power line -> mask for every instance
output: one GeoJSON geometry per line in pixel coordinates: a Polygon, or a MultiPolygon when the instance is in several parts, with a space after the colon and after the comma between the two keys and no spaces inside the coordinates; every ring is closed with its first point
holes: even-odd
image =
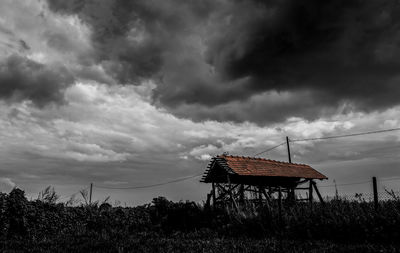
{"type": "MultiPolygon", "coordinates": [[[[94,187],[104,189],[142,189],[155,187],[169,184],[183,181],[203,175],[203,173],[195,175],[194,175],[165,182],[161,183],[147,185],[139,186],[117,187],[100,186],[94,185],[94,187]]],[[[387,132],[396,131],[400,130],[400,128],[391,128],[393,129],[380,130],[367,132],[357,133],[342,135],[332,136],[313,138],[301,139],[289,140],[289,142],[311,141],[316,140],[328,139],[348,137],[380,133],[387,132]]],[[[253,156],[257,156],[275,149],[285,144],[287,142],[282,142],[282,143],[262,151],[253,155],[253,156]]],[[[344,184],[336,184],[336,185],[337,186],[341,186],[359,184],[363,184],[371,181],[362,181],[364,182],[359,182],[344,184]]],[[[335,185],[328,185],[326,186],[319,186],[322,187],[330,187],[335,186],[335,185]]],[[[74,195],[73,193],[71,196],[74,195]]]]}
{"type": "Polygon", "coordinates": [[[350,183],[340,184],[335,184],[329,185],[317,186],[322,188],[329,187],[342,186],[353,185],[357,185],[362,184],[369,183],[372,181],[370,180],[366,181],[363,181],[350,183]]]}
{"type": "Polygon", "coordinates": [[[277,148],[285,144],[287,142],[283,142],[275,146],[270,148],[258,153],[253,155],[253,156],[257,156],[259,155],[267,152],[277,148]]]}
{"type": "Polygon", "coordinates": [[[186,177],[173,180],[161,183],[153,184],[149,185],[137,186],[119,187],[114,187],[102,186],[92,185],[96,188],[107,189],[139,189],[150,188],[165,185],[169,184],[183,181],[203,175],[203,173],[199,174],[198,174],[186,177]]]}
{"type": "Polygon", "coordinates": [[[395,181],[400,180],[400,177],[396,177],[394,178],[390,178],[384,179],[378,180],[382,182],[391,181],[395,181]]]}
{"type": "MultiPolygon", "coordinates": [[[[335,184],[319,186],[320,187],[327,187],[342,186],[353,185],[357,185],[362,184],[369,183],[373,182],[370,180],[366,180],[368,181],[362,181],[349,183],[339,184],[335,184]]],[[[389,178],[377,179],[380,181],[378,182],[395,181],[400,180],[400,177],[397,177],[393,178],[389,178]]]]}
{"type": "Polygon", "coordinates": [[[393,128],[391,129],[380,130],[365,132],[357,133],[341,135],[331,136],[322,137],[314,138],[299,139],[291,140],[288,141],[292,142],[311,141],[318,140],[328,139],[341,138],[348,137],[365,135],[381,133],[387,132],[398,131],[400,130],[400,128],[393,128]]]}
{"type": "MultiPolygon", "coordinates": [[[[330,136],[314,138],[298,139],[293,140],[289,140],[289,142],[293,142],[310,141],[328,139],[341,138],[348,137],[365,135],[396,131],[400,130],[400,128],[394,128],[390,129],[380,130],[366,132],[349,134],[343,135],[330,136]]],[[[100,186],[94,185],[94,187],[104,189],[139,189],[150,188],[169,184],[183,181],[203,175],[203,173],[199,174],[164,182],[155,184],[139,186],[117,187],[100,186]]],[[[370,180],[366,181],[342,184],[338,184],[321,186],[318,187],[327,187],[342,186],[351,185],[364,184],[370,182],[370,180]]],[[[285,144],[287,142],[282,142],[282,143],[262,151],[258,153],[252,156],[257,156],[275,149],[285,144]]],[[[400,179],[400,178],[390,178],[385,180],[385,178],[379,181],[387,181],[396,180],[400,179]]],[[[76,193],[60,198],[61,199],[69,198],[81,191],[76,192],[76,193]]],[[[82,190],[85,190],[89,187],[87,187],[82,190]]]]}
{"type": "MultiPolygon", "coordinates": [[[[332,136],[320,137],[312,138],[288,140],[292,143],[294,142],[311,141],[319,140],[330,139],[349,137],[365,135],[381,133],[387,132],[398,131],[400,130],[400,128],[393,128],[391,129],[379,130],[366,132],[356,133],[341,135],[332,136]]],[[[253,156],[257,156],[277,148],[285,144],[287,142],[283,142],[279,144],[268,149],[262,151],[258,153],[253,155],[253,156]]]]}

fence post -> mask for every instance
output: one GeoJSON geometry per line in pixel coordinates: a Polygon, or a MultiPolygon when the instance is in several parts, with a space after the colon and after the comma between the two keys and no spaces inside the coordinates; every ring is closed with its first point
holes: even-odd
{"type": "Polygon", "coordinates": [[[92,201],[92,195],[93,183],[91,183],[90,186],[89,202],[90,205],[92,201]]]}
{"type": "Polygon", "coordinates": [[[376,211],[378,208],[378,197],[377,186],[377,182],[376,177],[373,177],[372,179],[373,183],[373,188],[374,200],[374,204],[376,211]]]}

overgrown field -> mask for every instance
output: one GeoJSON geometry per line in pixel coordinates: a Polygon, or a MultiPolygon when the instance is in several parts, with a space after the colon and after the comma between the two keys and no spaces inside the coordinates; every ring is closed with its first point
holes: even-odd
{"type": "Polygon", "coordinates": [[[258,209],[251,205],[240,211],[224,208],[213,210],[192,202],[172,202],[161,197],[154,199],[151,204],[135,207],[113,207],[107,203],[73,206],[63,203],[56,203],[55,195],[47,193],[38,200],[30,201],[26,199],[22,190],[14,189],[10,194],[0,194],[0,251],[13,252],[36,252],[40,251],[55,252],[85,252],[89,251],[112,252],[282,252],[314,252],[396,252],[400,251],[400,200],[396,198],[390,201],[381,202],[377,211],[372,203],[341,200],[333,200],[325,204],[315,203],[311,206],[307,204],[286,205],[280,220],[277,207],[258,209]]]}

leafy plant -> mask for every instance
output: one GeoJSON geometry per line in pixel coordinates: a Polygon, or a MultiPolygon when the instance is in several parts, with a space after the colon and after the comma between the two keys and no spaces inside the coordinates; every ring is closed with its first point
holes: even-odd
{"type": "Polygon", "coordinates": [[[44,190],[40,192],[38,196],[38,200],[42,201],[42,202],[51,204],[55,204],[59,198],[59,195],[57,195],[54,189],[54,187],[49,186],[44,189],[44,190]]]}

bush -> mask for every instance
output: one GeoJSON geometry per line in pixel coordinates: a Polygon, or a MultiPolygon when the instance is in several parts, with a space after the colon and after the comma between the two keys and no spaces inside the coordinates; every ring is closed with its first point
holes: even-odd
{"type": "MultiPolygon", "coordinates": [[[[276,238],[289,241],[296,240],[312,241],[319,240],[327,240],[339,243],[353,243],[363,245],[364,242],[375,243],[396,244],[400,235],[400,200],[396,199],[380,203],[378,213],[374,208],[373,203],[351,201],[336,199],[324,204],[316,203],[311,206],[307,203],[290,204],[284,205],[281,220],[276,206],[258,208],[249,204],[239,209],[223,208],[213,210],[193,202],[173,202],[161,197],[156,198],[149,204],[136,207],[113,207],[107,203],[75,206],[70,206],[63,203],[55,203],[54,199],[55,193],[51,191],[43,198],[29,202],[21,189],[14,189],[8,194],[0,194],[0,242],[2,250],[9,249],[28,251],[35,249],[45,249],[72,251],[87,249],[109,249],[116,252],[121,248],[138,247],[141,242],[151,252],[150,242],[165,248],[172,247],[171,251],[188,243],[193,243],[205,248],[211,249],[206,242],[217,245],[242,249],[249,246],[245,241],[254,240],[258,243],[270,237],[271,243],[276,243],[276,238]]],[[[274,245],[261,243],[260,249],[270,249],[274,245]]]]}

